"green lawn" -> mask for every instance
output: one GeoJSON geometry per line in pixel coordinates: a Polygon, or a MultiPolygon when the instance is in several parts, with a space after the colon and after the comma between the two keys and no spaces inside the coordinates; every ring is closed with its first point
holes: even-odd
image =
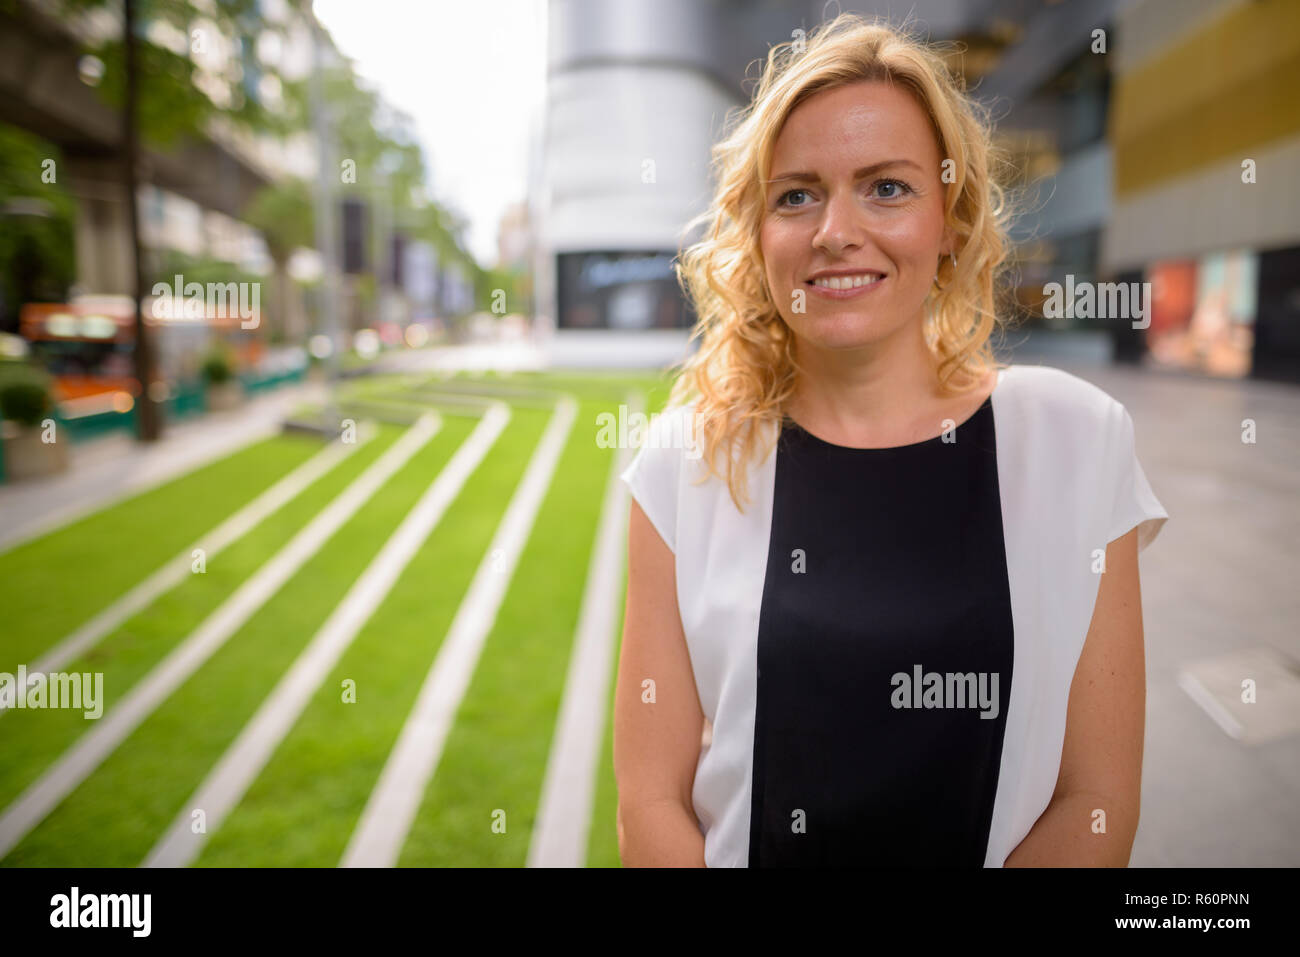
{"type": "MultiPolygon", "coordinates": [[[[194,574],[60,670],[74,672],[103,672],[105,713],[262,565],[371,463],[402,431],[397,427],[383,426],[381,432],[297,497],[207,564],[205,574],[194,574]]],[[[51,710],[13,710],[0,717],[0,747],[6,758],[0,765],[0,806],[7,805],[66,749],[94,726],[79,711],[51,710]]],[[[297,447],[304,439],[286,435],[283,440],[297,447]]]]}
{"type": "Polygon", "coordinates": [[[19,662],[30,664],[64,636],[158,568],[320,449],[320,440],[300,435],[287,435],[264,440],[188,474],[0,554],[0,601],[7,620],[0,634],[0,670],[12,673],[19,662]]]}
{"type": "Polygon", "coordinates": [[[441,763],[429,787],[399,861],[402,866],[524,866],[582,600],[587,571],[613,452],[595,444],[594,423],[603,403],[583,402],[551,485],[446,744],[441,763]],[[504,833],[493,830],[493,814],[504,811],[504,833]]]}
{"type": "Polygon", "coordinates": [[[199,860],[200,865],[336,866],[455,614],[547,419],[543,412],[515,412],[510,423],[373,618],[365,626],[229,820],[214,837],[199,860]],[[355,680],[356,703],[344,703],[340,690],[344,679],[355,680]],[[267,832],[282,836],[275,842],[260,841],[267,832]]]}
{"type": "MultiPolygon", "coordinates": [[[[213,830],[196,863],[200,866],[335,866],[341,855],[552,412],[547,406],[562,393],[580,400],[577,418],[399,859],[401,866],[522,866],[526,860],[605,492],[618,451],[597,445],[597,419],[639,390],[649,412],[663,407],[669,381],[660,376],[574,373],[516,373],[511,375],[379,376],[348,380],[339,391],[344,413],[387,418],[376,437],[227,549],[61,670],[104,672],[106,712],[399,437],[420,412],[439,407],[443,426],[297,573],[2,860],[2,866],[137,866],[142,860],[476,424],[477,408],[449,399],[495,397],[511,405],[511,420],[370,620],[366,622],[228,818],[213,830]],[[356,684],[356,703],[344,702],[340,688],[348,678],[356,684]],[[496,811],[505,812],[505,834],[491,828],[496,811]]],[[[0,578],[13,624],[0,639],[0,671],[28,663],[321,448],[319,439],[287,435],[267,440],[1,555],[0,578]],[[104,574],[73,576],[68,571],[108,563],[104,574]]],[[[78,711],[41,710],[0,715],[0,809],[6,806],[94,725],[78,711]]],[[[618,866],[610,710],[606,711],[588,852],[590,866],[618,866]]]]}
{"type": "MultiPolygon", "coordinates": [[[[34,864],[106,866],[138,866],[193,791],[386,540],[453,448],[445,428],[370,500],[274,596],[140,726],[114,753],[2,862],[7,865],[34,864]]],[[[272,556],[268,549],[256,564],[272,556]]]]}

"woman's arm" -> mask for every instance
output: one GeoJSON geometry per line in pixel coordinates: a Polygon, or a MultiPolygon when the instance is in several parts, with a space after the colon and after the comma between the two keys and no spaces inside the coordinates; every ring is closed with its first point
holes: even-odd
{"type": "Polygon", "coordinates": [[[1136,528],[1109,544],[1094,614],[1071,686],[1060,771],[1052,801],[1017,848],[1007,858],[1003,866],[1127,866],[1139,819],[1145,704],[1145,672],[1136,528]],[[1105,833],[1097,833],[1096,811],[1104,811],[1105,833]]]}
{"type": "Polygon", "coordinates": [[[618,791],[618,823],[620,855],[624,866],[704,866],[704,840],[694,813],[691,795],[704,721],[677,605],[674,556],[634,499],[631,505],[627,599],[614,706],[614,765],[618,791]],[[650,694],[643,682],[653,680],[653,704],[642,699],[650,694]]]}

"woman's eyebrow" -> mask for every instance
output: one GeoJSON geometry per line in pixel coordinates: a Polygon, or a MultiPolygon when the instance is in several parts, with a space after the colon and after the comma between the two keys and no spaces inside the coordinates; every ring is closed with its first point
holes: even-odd
{"type": "MultiPolygon", "coordinates": [[[[884,161],[858,169],[854,174],[854,179],[860,179],[871,175],[892,166],[909,166],[922,172],[920,165],[908,159],[895,159],[884,161]]],[[[817,174],[806,172],[792,172],[779,175],[766,181],[767,186],[781,181],[805,182],[816,182],[820,179],[817,174]]]]}

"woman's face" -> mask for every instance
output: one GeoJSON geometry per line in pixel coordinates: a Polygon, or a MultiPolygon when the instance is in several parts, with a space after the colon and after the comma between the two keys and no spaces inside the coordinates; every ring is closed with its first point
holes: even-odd
{"type": "Polygon", "coordinates": [[[947,253],[940,152],[928,118],[916,100],[901,86],[868,80],[815,94],[791,112],[774,146],[770,181],[764,184],[765,211],[760,238],[768,285],[777,310],[798,337],[824,349],[848,349],[876,343],[923,319],[923,306],[941,257],[947,253]]]}

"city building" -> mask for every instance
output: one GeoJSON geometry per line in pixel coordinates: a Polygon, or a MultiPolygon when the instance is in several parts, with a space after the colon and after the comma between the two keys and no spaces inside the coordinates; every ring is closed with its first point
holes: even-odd
{"type": "Polygon", "coordinates": [[[768,50],[842,10],[909,24],[950,49],[949,64],[993,115],[1018,215],[1013,225],[1012,286],[1003,309],[1021,320],[1009,344],[1057,356],[1140,362],[1213,374],[1300,378],[1300,190],[1300,110],[1295,109],[1300,52],[1300,5],[1286,0],[920,0],[840,3],[715,0],[551,0],[545,123],[537,142],[533,203],[538,327],[556,338],[616,334],[658,335],[667,353],[682,349],[693,318],[672,272],[673,258],[692,240],[683,227],[709,204],[709,155],[730,111],[744,106],[768,50]],[[1071,288],[1130,287],[1138,296],[1120,316],[1044,308],[1052,288],[1071,288]]]}
{"type": "Polygon", "coordinates": [[[1150,283],[1154,302],[1143,346],[1155,364],[1221,376],[1241,376],[1300,381],[1300,105],[1300,4],[1283,0],[1146,0],[1119,8],[1109,137],[1113,154],[1113,208],[1103,236],[1102,259],[1108,271],[1129,282],[1150,283]]]}

